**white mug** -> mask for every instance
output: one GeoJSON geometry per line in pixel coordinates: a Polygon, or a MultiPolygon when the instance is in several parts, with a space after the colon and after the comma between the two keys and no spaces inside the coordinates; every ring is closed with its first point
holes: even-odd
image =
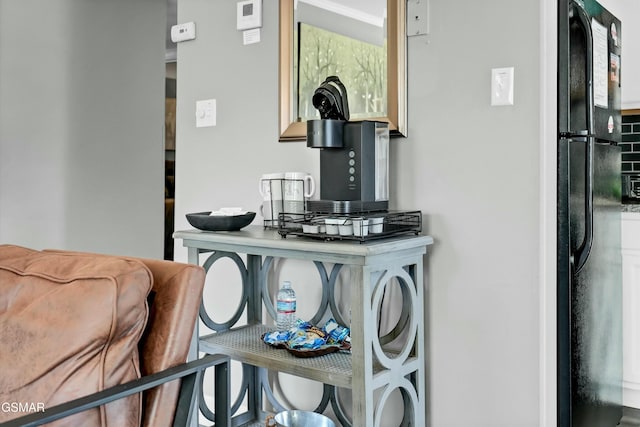
{"type": "Polygon", "coordinates": [[[266,221],[277,220],[279,215],[283,210],[283,191],[284,173],[270,173],[262,175],[259,181],[259,192],[263,199],[262,205],[260,209],[261,214],[266,221]]]}
{"type": "Polygon", "coordinates": [[[284,206],[285,212],[294,213],[304,213],[304,201],[314,195],[315,189],[315,182],[312,176],[305,172],[286,172],[284,175],[284,206]]]}
{"type": "Polygon", "coordinates": [[[285,173],[268,173],[262,175],[259,181],[259,192],[263,198],[263,200],[282,200],[282,181],[285,177],[285,173]]]}

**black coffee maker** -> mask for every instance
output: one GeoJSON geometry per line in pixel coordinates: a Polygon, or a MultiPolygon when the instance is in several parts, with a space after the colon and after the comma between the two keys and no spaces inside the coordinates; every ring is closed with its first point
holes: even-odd
{"type": "Polygon", "coordinates": [[[389,134],[388,122],[366,121],[350,122],[347,95],[344,86],[336,76],[329,76],[314,93],[313,104],[320,112],[321,120],[307,120],[307,147],[320,148],[320,200],[308,200],[307,210],[320,213],[355,213],[384,211],[388,210],[389,193],[389,134]]]}

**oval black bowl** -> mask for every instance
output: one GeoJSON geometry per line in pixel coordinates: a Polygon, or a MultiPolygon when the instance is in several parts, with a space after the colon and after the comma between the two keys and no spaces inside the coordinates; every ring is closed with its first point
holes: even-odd
{"type": "Polygon", "coordinates": [[[256,216],[256,212],[248,212],[242,215],[225,216],[221,215],[210,215],[211,211],[203,212],[186,214],[186,217],[189,223],[195,228],[206,231],[237,231],[251,223],[256,216]]]}

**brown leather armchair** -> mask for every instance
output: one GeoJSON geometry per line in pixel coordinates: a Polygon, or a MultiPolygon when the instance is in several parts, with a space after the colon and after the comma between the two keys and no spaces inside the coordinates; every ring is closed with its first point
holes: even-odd
{"type": "MultiPolygon", "coordinates": [[[[204,368],[215,366],[216,386],[225,390],[229,380],[228,359],[222,356],[209,356],[185,364],[200,304],[205,274],[201,267],[177,262],[50,250],[38,251],[11,245],[0,245],[0,383],[0,426],[33,426],[48,423],[53,426],[138,426],[157,427],[190,424],[197,390],[204,368]]],[[[222,426],[228,418],[226,402],[215,410],[222,426]]]]}

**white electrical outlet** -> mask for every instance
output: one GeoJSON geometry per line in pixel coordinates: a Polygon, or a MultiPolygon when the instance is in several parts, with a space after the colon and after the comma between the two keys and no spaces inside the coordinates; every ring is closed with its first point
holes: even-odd
{"type": "Polygon", "coordinates": [[[492,69],[491,82],[491,106],[499,106],[514,105],[514,67],[507,67],[505,68],[498,68],[492,69]]]}

